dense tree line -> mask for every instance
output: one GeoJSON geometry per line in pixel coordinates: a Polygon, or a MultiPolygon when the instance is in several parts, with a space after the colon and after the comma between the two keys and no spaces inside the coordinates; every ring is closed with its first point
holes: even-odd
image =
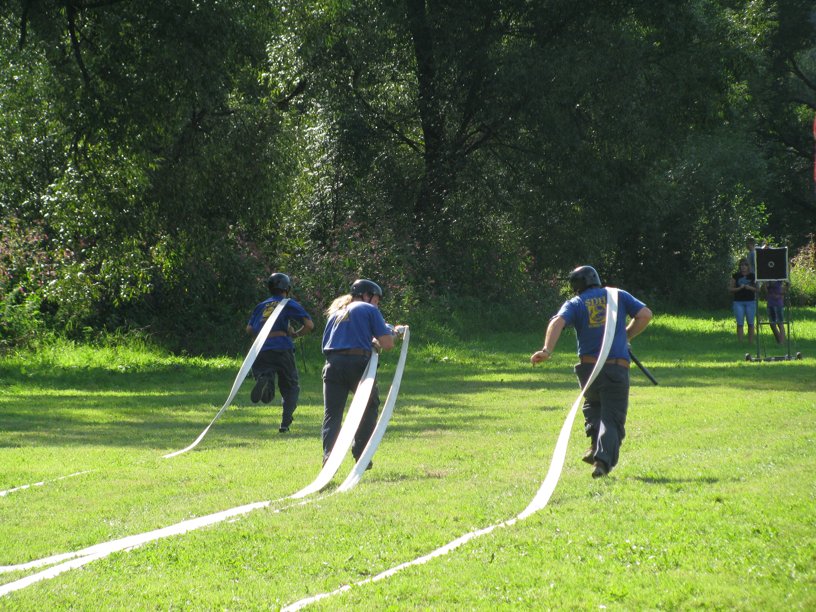
{"type": "Polygon", "coordinates": [[[816,98],[816,12],[811,1],[645,0],[590,2],[583,0],[307,0],[249,3],[239,0],[18,0],[0,8],[0,288],[3,342],[17,342],[41,328],[65,330],[143,328],[193,349],[221,349],[208,330],[236,325],[263,292],[262,278],[275,268],[295,276],[300,298],[316,314],[357,275],[374,276],[387,287],[391,308],[409,311],[422,302],[489,301],[533,308],[558,287],[558,277],[578,263],[595,262],[606,279],[668,303],[715,305],[728,298],[721,289],[747,232],[797,250],[816,229],[812,127],[816,98]]]}

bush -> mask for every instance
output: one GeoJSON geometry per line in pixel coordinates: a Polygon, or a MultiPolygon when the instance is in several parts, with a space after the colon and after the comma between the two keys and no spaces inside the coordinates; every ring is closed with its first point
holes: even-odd
{"type": "Polygon", "coordinates": [[[41,311],[41,289],[52,277],[53,272],[50,258],[45,249],[47,237],[40,224],[26,224],[13,215],[0,222],[0,348],[6,349],[16,346],[31,346],[36,338],[46,327],[41,311]]]}
{"type": "Polygon", "coordinates": [[[312,243],[287,256],[280,256],[275,263],[283,271],[290,275],[293,281],[293,297],[301,303],[311,315],[318,327],[324,322],[324,311],[336,297],[348,293],[352,282],[359,278],[368,278],[378,283],[383,289],[382,311],[387,320],[402,323],[419,301],[411,279],[412,272],[410,246],[396,237],[385,227],[380,227],[377,234],[362,225],[349,221],[331,232],[323,245],[312,243]]]}
{"type": "Polygon", "coordinates": [[[793,304],[803,306],[816,306],[816,244],[811,236],[810,242],[801,249],[790,261],[791,265],[790,276],[791,283],[790,296],[793,304]]]}
{"type": "Polygon", "coordinates": [[[17,347],[33,347],[45,329],[40,312],[40,300],[37,294],[26,295],[22,287],[18,287],[4,297],[0,311],[0,352],[17,347]]]}

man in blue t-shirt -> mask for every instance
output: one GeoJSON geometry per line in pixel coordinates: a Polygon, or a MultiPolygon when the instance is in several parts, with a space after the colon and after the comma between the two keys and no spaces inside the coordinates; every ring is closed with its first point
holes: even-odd
{"type": "MultiPolygon", "coordinates": [[[[620,446],[625,436],[625,425],[628,407],[630,359],[627,342],[645,330],[652,317],[651,309],[626,291],[618,290],[619,313],[613,342],[606,360],[596,379],[586,391],[583,409],[586,435],[591,438],[591,446],[582,459],[593,466],[592,476],[596,478],[606,475],[618,462],[620,446]],[[627,325],[627,315],[631,318],[627,325]]],[[[569,281],[576,296],[564,303],[558,313],[550,319],[543,348],[531,356],[531,363],[535,364],[550,359],[564,327],[571,326],[576,328],[579,362],[574,368],[582,388],[591,374],[600,352],[606,320],[607,292],[602,286],[598,272],[591,266],[581,266],[570,272],[569,281]]]]}
{"type": "MultiPolygon", "coordinates": [[[[290,298],[268,335],[252,367],[252,372],[256,382],[251,393],[252,403],[270,403],[274,397],[275,383],[276,377],[282,400],[282,418],[279,430],[282,434],[289,431],[299,396],[299,382],[293,339],[310,333],[315,328],[311,317],[299,303],[290,298]],[[291,324],[292,320],[301,326],[296,330],[291,324]]],[[[281,301],[289,296],[292,280],[285,274],[277,272],[268,277],[267,284],[271,297],[257,305],[252,312],[246,328],[248,334],[256,336],[281,301]]]]}
{"type": "MultiPolygon", "coordinates": [[[[379,302],[383,295],[381,287],[369,279],[358,279],[352,284],[350,293],[336,298],[326,312],[328,318],[322,341],[322,348],[326,361],[323,369],[324,417],[322,431],[324,465],[340,433],[345,405],[350,393],[355,392],[367,366],[372,350],[391,350],[394,346],[395,329],[386,323],[379,309],[379,302]]],[[[360,458],[375,428],[378,414],[379,400],[378,388],[375,381],[366,409],[354,438],[352,453],[355,460],[360,458]]]]}
{"type": "Polygon", "coordinates": [[[748,262],[749,272],[755,273],[756,269],[756,239],[752,236],[748,235],[746,238],[746,247],[747,251],[745,257],[746,261],[748,262]]]}

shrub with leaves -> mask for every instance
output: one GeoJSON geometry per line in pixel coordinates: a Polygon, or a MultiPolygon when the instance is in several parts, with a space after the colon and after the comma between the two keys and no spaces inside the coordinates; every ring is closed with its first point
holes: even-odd
{"type": "Polygon", "coordinates": [[[15,216],[0,221],[0,301],[2,305],[0,311],[0,347],[7,347],[17,345],[30,345],[37,333],[43,329],[44,322],[41,310],[41,290],[53,274],[51,258],[45,249],[48,238],[38,223],[26,228],[15,216]]]}
{"type": "Polygon", "coordinates": [[[791,282],[791,298],[794,304],[810,306],[816,305],[816,243],[811,235],[811,241],[800,249],[790,262],[791,266],[790,274],[791,282]]]}

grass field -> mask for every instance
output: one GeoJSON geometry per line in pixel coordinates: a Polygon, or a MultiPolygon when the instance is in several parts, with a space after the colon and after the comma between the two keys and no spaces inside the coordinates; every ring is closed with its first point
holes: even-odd
{"type": "MultiPolygon", "coordinates": [[[[466,339],[429,324],[415,326],[399,402],[373,467],[352,492],[332,494],[353,463],[349,457],[330,488],[299,506],[284,498],[310,483],[320,469],[322,401],[317,337],[308,339],[300,405],[291,433],[279,435],[280,408],[249,403],[250,381],[196,450],[166,461],[161,455],[192,443],[226,399],[241,359],[181,359],[136,345],[114,348],[56,346],[35,354],[6,356],[0,363],[0,492],[0,545],[0,565],[14,565],[152,530],[252,502],[270,501],[269,506],[221,523],[117,553],[1,597],[0,610],[101,609],[200,610],[272,609],[364,579],[431,552],[464,534],[514,517],[529,504],[546,474],[560,428],[578,391],[573,373],[574,335],[564,335],[551,362],[531,369],[528,355],[541,345],[545,319],[528,332],[481,332],[466,339]]],[[[803,360],[749,363],[742,356],[756,347],[737,344],[730,313],[659,315],[632,349],[661,382],[655,387],[633,368],[629,421],[619,466],[605,479],[593,480],[580,458],[587,445],[578,415],[560,482],[548,506],[528,519],[470,541],[449,554],[321,601],[308,609],[669,609],[816,610],[816,309],[798,309],[793,348],[803,360]]],[[[382,356],[380,385],[383,398],[396,364],[396,352],[382,356]]],[[[0,586],[39,572],[31,570],[0,573],[0,586]]],[[[784,350],[766,346],[769,355],[784,355],[784,350]]]]}

